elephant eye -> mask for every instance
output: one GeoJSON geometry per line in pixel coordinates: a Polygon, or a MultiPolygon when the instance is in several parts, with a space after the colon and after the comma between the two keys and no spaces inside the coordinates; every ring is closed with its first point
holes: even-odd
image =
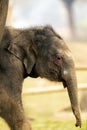
{"type": "Polygon", "coordinates": [[[60,55],[56,55],[56,60],[62,60],[62,57],[60,55]]]}
{"type": "Polygon", "coordinates": [[[61,56],[62,55],[56,54],[52,56],[52,60],[55,64],[60,65],[63,63],[63,57],[61,56]]]}
{"type": "Polygon", "coordinates": [[[54,61],[58,64],[62,64],[62,60],[63,60],[61,55],[56,54],[56,61],[54,61]]]}

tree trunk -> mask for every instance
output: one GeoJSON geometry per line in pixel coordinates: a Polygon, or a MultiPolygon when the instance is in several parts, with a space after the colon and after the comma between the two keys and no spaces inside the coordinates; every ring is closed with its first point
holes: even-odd
{"type": "Polygon", "coordinates": [[[70,35],[72,39],[76,37],[75,30],[75,23],[73,13],[73,4],[74,0],[63,0],[64,3],[67,11],[68,23],[70,31],[70,35]]]}
{"type": "Polygon", "coordinates": [[[72,4],[70,5],[66,4],[67,11],[68,17],[69,24],[68,22],[71,34],[72,39],[74,36],[75,38],[75,26],[73,14],[72,4]]]}
{"type": "Polygon", "coordinates": [[[0,42],[1,40],[3,35],[5,23],[6,21],[7,13],[9,0],[0,0],[0,42]]]}

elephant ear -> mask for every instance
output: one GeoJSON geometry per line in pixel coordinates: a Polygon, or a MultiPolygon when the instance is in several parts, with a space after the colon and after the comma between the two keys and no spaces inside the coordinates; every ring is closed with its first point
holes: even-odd
{"type": "Polygon", "coordinates": [[[35,56],[31,46],[22,47],[21,45],[21,47],[15,44],[10,44],[7,49],[7,50],[22,62],[26,70],[27,74],[30,74],[32,70],[34,65],[35,65],[35,56]]]}
{"type": "Polygon", "coordinates": [[[21,60],[21,58],[18,47],[14,44],[12,44],[10,43],[7,48],[7,50],[17,58],[21,60]]]}
{"type": "Polygon", "coordinates": [[[30,47],[28,48],[27,48],[25,57],[24,57],[23,61],[27,74],[30,74],[35,64],[35,60],[36,62],[35,57],[35,56],[34,52],[33,52],[31,47],[30,47]]]}

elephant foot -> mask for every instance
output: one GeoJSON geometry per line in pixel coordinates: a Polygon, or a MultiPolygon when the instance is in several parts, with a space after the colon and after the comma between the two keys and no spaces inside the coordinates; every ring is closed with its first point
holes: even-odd
{"type": "Polygon", "coordinates": [[[22,126],[22,129],[18,129],[21,130],[32,130],[31,127],[30,123],[28,122],[30,121],[25,121],[22,126]]]}
{"type": "Polygon", "coordinates": [[[17,122],[13,127],[12,125],[11,130],[32,130],[31,127],[31,126],[28,121],[23,121],[25,122],[17,122]]]}

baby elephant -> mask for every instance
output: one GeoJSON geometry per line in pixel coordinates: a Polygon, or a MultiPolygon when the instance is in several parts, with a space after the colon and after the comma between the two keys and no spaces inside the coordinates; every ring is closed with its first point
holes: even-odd
{"type": "Polygon", "coordinates": [[[78,100],[77,89],[77,83],[74,64],[73,59],[71,55],[71,53],[61,37],[51,28],[51,27],[48,26],[44,27],[38,27],[27,29],[15,29],[5,28],[4,34],[0,45],[0,116],[5,119],[11,129],[12,130],[31,130],[30,124],[28,122],[25,116],[23,108],[21,95],[22,91],[22,84],[24,79],[29,76],[35,78],[37,77],[46,78],[52,81],[61,82],[63,83],[65,89],[66,86],[68,92],[71,104],[72,110],[76,118],[76,126],[82,127],[81,126],[81,120],[80,116],[78,100]]]}

